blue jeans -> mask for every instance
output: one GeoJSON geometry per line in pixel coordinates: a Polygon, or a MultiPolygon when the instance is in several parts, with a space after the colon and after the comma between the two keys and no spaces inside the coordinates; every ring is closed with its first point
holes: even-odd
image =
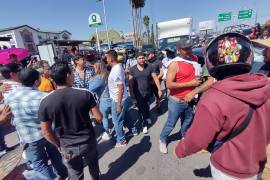
{"type": "Polygon", "coordinates": [[[163,143],[167,143],[167,139],[169,135],[175,126],[175,123],[176,125],[178,119],[181,118],[181,130],[180,132],[182,137],[184,137],[186,132],[191,124],[193,119],[193,111],[192,106],[185,102],[180,100],[176,101],[170,97],[168,99],[168,118],[164,126],[160,135],[160,139],[163,143]]]}
{"type": "Polygon", "coordinates": [[[54,173],[52,168],[48,165],[48,160],[50,159],[52,165],[57,175],[64,177],[68,176],[67,175],[67,170],[65,166],[64,166],[62,162],[62,158],[60,153],[55,146],[49,143],[46,139],[42,138],[43,139],[30,143],[26,150],[26,153],[28,161],[30,161],[33,166],[33,170],[39,172],[49,179],[53,179],[56,177],[54,173]]]}
{"type": "Polygon", "coordinates": [[[109,98],[101,98],[100,101],[100,110],[103,116],[102,122],[104,130],[107,132],[109,131],[109,120],[108,118],[111,111],[111,99],[109,98]]]}
{"type": "Polygon", "coordinates": [[[122,112],[117,112],[117,102],[116,102],[112,100],[111,106],[112,118],[112,119],[114,126],[117,138],[117,142],[121,142],[125,141],[125,134],[123,129],[124,125],[124,121],[127,109],[127,102],[125,99],[122,103],[122,112]]]}
{"type": "Polygon", "coordinates": [[[112,118],[116,134],[117,138],[117,142],[119,143],[125,141],[125,134],[123,129],[124,125],[124,120],[125,122],[125,123],[130,130],[131,128],[133,133],[136,132],[136,129],[132,124],[130,119],[126,119],[126,115],[128,108],[128,103],[127,99],[122,101],[122,110],[121,112],[117,112],[117,102],[113,101],[112,100],[111,110],[112,114],[112,118]]]}

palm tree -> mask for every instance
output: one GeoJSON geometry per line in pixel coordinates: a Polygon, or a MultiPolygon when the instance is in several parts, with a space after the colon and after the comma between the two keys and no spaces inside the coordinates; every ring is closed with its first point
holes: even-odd
{"type": "Polygon", "coordinates": [[[130,2],[132,10],[132,17],[133,27],[134,35],[135,45],[136,47],[140,46],[140,43],[142,31],[142,19],[141,10],[145,5],[145,0],[130,0],[130,2]]]}
{"type": "Polygon", "coordinates": [[[150,31],[149,26],[150,20],[149,16],[144,16],[143,20],[143,24],[144,24],[147,31],[147,42],[149,45],[149,37],[150,31]]]}
{"type": "Polygon", "coordinates": [[[150,44],[155,45],[155,40],[154,27],[152,23],[151,27],[151,31],[150,44]]]}
{"type": "Polygon", "coordinates": [[[91,46],[95,45],[97,40],[96,41],[96,37],[94,36],[92,36],[90,44],[91,44],[91,46]]]}

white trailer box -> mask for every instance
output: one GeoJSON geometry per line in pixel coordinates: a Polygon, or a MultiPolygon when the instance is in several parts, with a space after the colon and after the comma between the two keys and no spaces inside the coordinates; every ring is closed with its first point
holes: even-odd
{"type": "Polygon", "coordinates": [[[175,46],[175,43],[182,38],[190,38],[192,34],[192,18],[185,18],[181,19],[178,19],[169,21],[161,22],[157,23],[158,34],[159,46],[162,49],[167,47],[165,46],[175,46]]]}

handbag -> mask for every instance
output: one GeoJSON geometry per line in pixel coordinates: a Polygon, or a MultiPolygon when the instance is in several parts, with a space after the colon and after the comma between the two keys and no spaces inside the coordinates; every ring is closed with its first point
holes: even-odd
{"type": "Polygon", "coordinates": [[[208,145],[207,150],[208,151],[211,153],[212,153],[219,149],[223,144],[232,139],[241,133],[246,129],[250,122],[252,118],[253,113],[255,109],[252,105],[249,105],[249,111],[245,119],[237,128],[233,130],[226,136],[221,140],[217,140],[217,135],[218,137],[219,133],[216,135],[212,142],[208,145]]]}

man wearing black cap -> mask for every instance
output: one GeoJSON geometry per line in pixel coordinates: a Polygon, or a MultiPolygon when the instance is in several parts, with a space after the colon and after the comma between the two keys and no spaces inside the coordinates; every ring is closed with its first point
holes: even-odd
{"type": "Polygon", "coordinates": [[[193,90],[200,85],[201,81],[199,77],[196,78],[200,71],[199,63],[194,62],[194,56],[192,56],[192,48],[193,44],[190,40],[186,40],[182,39],[176,43],[177,52],[179,53],[179,57],[176,57],[173,61],[169,66],[167,74],[167,78],[166,83],[167,87],[170,91],[170,95],[168,99],[168,118],[164,126],[160,135],[160,149],[161,153],[167,153],[167,139],[169,135],[173,129],[178,119],[181,117],[181,137],[184,137],[186,132],[190,125],[192,121],[193,117],[193,109],[191,105],[185,101],[185,97],[193,90]]]}

